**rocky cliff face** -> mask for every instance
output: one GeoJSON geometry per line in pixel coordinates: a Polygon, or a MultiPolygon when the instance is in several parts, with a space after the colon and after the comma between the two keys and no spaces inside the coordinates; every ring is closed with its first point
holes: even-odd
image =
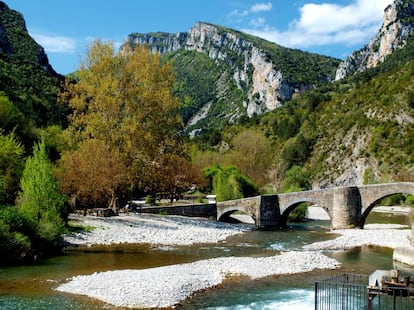
{"type": "Polygon", "coordinates": [[[50,65],[46,54],[43,48],[33,40],[28,33],[25,22],[22,14],[9,8],[4,2],[0,1],[0,52],[4,53],[11,56],[15,56],[30,62],[38,64],[40,66],[45,70],[53,74],[57,74],[50,65]]]}
{"type": "MultiPolygon", "coordinates": [[[[259,115],[275,109],[301,91],[314,87],[316,83],[296,80],[287,74],[278,63],[284,62],[271,56],[271,52],[260,46],[260,42],[266,42],[267,46],[280,51],[290,50],[269,42],[226,28],[206,23],[197,22],[187,33],[168,34],[164,33],[136,34],[129,35],[127,42],[132,46],[146,44],[152,51],[162,54],[179,51],[181,49],[205,54],[219,65],[224,63],[226,68],[222,70],[222,76],[217,81],[217,93],[219,97],[224,80],[231,78],[243,95],[232,116],[228,115],[229,119],[234,117],[235,113],[239,117],[246,114],[250,117],[255,114],[259,115]]],[[[333,72],[330,77],[326,71],[317,80],[325,81],[333,78],[333,72]]],[[[205,110],[206,106],[211,107],[211,103],[206,102],[202,113],[205,118],[209,115],[205,110]]],[[[306,76],[306,68],[302,68],[298,65],[296,69],[305,71],[302,76],[306,76]]],[[[296,50],[295,53],[307,54],[296,50]]],[[[199,115],[195,115],[199,120],[199,115]]]]}
{"type": "Polygon", "coordinates": [[[384,14],[384,20],[381,28],[376,36],[362,49],[353,53],[342,62],[338,68],[335,79],[337,80],[341,79],[350,74],[363,71],[367,69],[375,67],[380,63],[384,61],[387,56],[391,54],[396,50],[405,46],[408,36],[413,33],[414,27],[412,20],[414,17],[414,5],[413,0],[395,0],[395,2],[386,8],[384,14]]]}

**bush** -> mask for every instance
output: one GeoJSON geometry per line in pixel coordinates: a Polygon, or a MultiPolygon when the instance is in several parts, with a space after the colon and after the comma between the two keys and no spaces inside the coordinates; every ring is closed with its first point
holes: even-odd
{"type": "Polygon", "coordinates": [[[238,169],[233,166],[223,167],[217,165],[208,168],[204,170],[205,176],[209,179],[210,183],[210,189],[216,196],[216,201],[223,201],[243,198],[245,197],[249,197],[259,194],[255,185],[250,179],[243,175],[241,173],[238,169]]]}
{"type": "Polygon", "coordinates": [[[146,204],[155,205],[156,201],[156,199],[154,195],[149,195],[145,197],[145,202],[146,204]]]}
{"type": "Polygon", "coordinates": [[[19,261],[27,257],[27,253],[31,252],[31,242],[29,237],[25,233],[25,229],[24,220],[15,207],[0,207],[0,262],[19,261]]]}
{"type": "Polygon", "coordinates": [[[311,188],[311,174],[304,168],[297,166],[293,166],[286,172],[286,176],[282,184],[281,188],[281,192],[295,192],[305,190],[307,190],[311,188]]]}
{"type": "Polygon", "coordinates": [[[405,202],[406,205],[410,207],[414,207],[414,195],[407,195],[405,202]]]}

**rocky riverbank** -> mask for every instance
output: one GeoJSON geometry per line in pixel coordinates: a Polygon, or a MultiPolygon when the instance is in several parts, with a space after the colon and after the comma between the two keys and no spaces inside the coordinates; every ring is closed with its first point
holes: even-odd
{"type": "Polygon", "coordinates": [[[330,233],[339,235],[336,239],[330,240],[305,245],[303,248],[307,250],[345,250],[350,248],[370,245],[375,246],[386,247],[394,249],[411,245],[409,239],[412,231],[406,225],[388,224],[369,224],[364,226],[364,229],[344,229],[331,231],[330,233]]]}
{"type": "Polygon", "coordinates": [[[91,275],[74,277],[69,282],[58,287],[59,291],[85,295],[98,299],[119,307],[134,308],[163,308],[170,307],[179,303],[198,291],[216,286],[223,282],[226,277],[234,275],[239,276],[247,276],[253,279],[279,274],[289,274],[307,272],[318,269],[333,269],[339,266],[338,262],[317,252],[288,252],[276,256],[256,258],[248,257],[223,257],[199,261],[192,263],[160,267],[141,270],[124,270],[96,273],[91,275]]]}
{"type": "MultiPolygon", "coordinates": [[[[333,269],[339,267],[339,262],[322,254],[320,250],[340,250],[363,245],[374,245],[394,248],[409,244],[410,229],[400,226],[378,225],[367,225],[365,229],[339,230],[332,232],[340,235],[336,239],[304,246],[304,251],[292,251],[269,257],[221,257],[189,263],[139,270],[117,270],[73,277],[56,289],[59,291],[84,295],[104,301],[114,306],[130,308],[162,308],[174,306],[189,297],[195,292],[219,285],[229,276],[247,276],[253,279],[276,275],[308,272],[319,269],[333,269]]],[[[253,226],[241,226],[205,220],[172,216],[138,215],[130,215],[113,218],[75,217],[71,219],[83,225],[95,227],[91,231],[73,234],[64,239],[71,245],[84,245],[126,243],[146,243],[164,245],[188,245],[198,243],[215,243],[248,230],[253,226]]]]}
{"type": "Polygon", "coordinates": [[[74,225],[78,225],[90,227],[90,231],[84,231],[75,233],[65,236],[65,242],[70,245],[105,245],[125,243],[142,243],[162,245],[189,245],[201,243],[215,243],[224,240],[233,235],[239,234],[251,229],[251,226],[246,226],[235,225],[198,218],[192,218],[176,216],[162,216],[147,214],[136,215],[136,214],[116,216],[115,217],[103,218],[91,216],[71,216],[71,220],[74,225]]]}

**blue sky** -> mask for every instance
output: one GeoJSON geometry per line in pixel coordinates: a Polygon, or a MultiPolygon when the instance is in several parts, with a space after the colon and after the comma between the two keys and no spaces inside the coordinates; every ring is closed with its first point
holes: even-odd
{"type": "Polygon", "coordinates": [[[119,0],[115,1],[97,0],[72,0],[68,1],[50,0],[3,0],[11,8],[23,14],[30,34],[46,51],[50,62],[57,72],[65,74],[75,71],[90,42],[97,39],[112,41],[117,47],[124,42],[128,34],[135,32],[144,33],[161,31],[174,33],[188,31],[195,22],[202,21],[217,24],[253,34],[284,46],[341,58],[362,47],[375,35],[381,25],[385,7],[393,2],[392,0],[273,0],[269,1],[235,0],[207,0],[203,1],[193,0],[119,0]]]}

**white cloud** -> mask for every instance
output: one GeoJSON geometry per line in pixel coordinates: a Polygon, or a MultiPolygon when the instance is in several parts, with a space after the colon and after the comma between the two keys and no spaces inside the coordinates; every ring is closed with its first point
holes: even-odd
{"type": "Polygon", "coordinates": [[[243,17],[247,16],[251,14],[254,14],[262,12],[269,11],[272,9],[272,3],[268,2],[269,3],[257,3],[253,5],[247,10],[240,11],[237,9],[233,10],[229,15],[231,17],[235,16],[239,17],[243,17]]]}
{"type": "Polygon", "coordinates": [[[376,23],[382,19],[384,8],[393,0],[358,0],[346,6],[328,3],[318,4],[305,4],[300,10],[301,15],[299,20],[293,23],[294,28],[302,29],[310,33],[322,33],[342,31],[342,30],[352,28],[359,28],[376,23]]]}
{"type": "Polygon", "coordinates": [[[349,45],[367,43],[375,34],[378,30],[382,22],[384,10],[394,0],[353,0],[347,5],[341,5],[329,2],[318,4],[311,3],[305,4],[299,8],[300,15],[298,19],[292,21],[287,31],[280,31],[275,28],[262,23],[259,30],[257,24],[251,24],[252,29],[243,29],[241,30],[288,47],[303,48],[333,44],[342,44],[349,45]]]}
{"type": "Polygon", "coordinates": [[[262,17],[258,17],[256,18],[251,20],[249,24],[254,27],[257,28],[262,26],[266,24],[266,19],[262,17]]]}
{"type": "Polygon", "coordinates": [[[76,43],[74,39],[68,37],[60,36],[53,36],[41,34],[33,34],[33,37],[37,43],[41,45],[45,50],[47,52],[54,53],[58,53],[71,54],[75,52],[76,47],[76,43]]]}
{"type": "Polygon", "coordinates": [[[259,3],[255,4],[250,8],[250,12],[254,13],[266,11],[270,11],[272,8],[272,3],[268,2],[269,3],[259,3]]]}

